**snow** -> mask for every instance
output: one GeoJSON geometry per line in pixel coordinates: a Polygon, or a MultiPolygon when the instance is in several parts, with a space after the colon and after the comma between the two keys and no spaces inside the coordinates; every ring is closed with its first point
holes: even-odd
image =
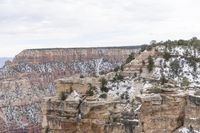
{"type": "Polygon", "coordinates": [[[79,94],[78,94],[76,90],[74,90],[68,97],[66,100],[68,100],[79,101],[81,99],[79,94]]]}
{"type": "Polygon", "coordinates": [[[148,82],[146,82],[143,87],[142,90],[144,91],[148,89],[153,87],[153,85],[148,82]]]}
{"type": "Polygon", "coordinates": [[[137,89],[133,87],[134,81],[130,79],[131,80],[119,81],[116,82],[112,83],[114,82],[109,82],[107,86],[109,88],[111,88],[111,90],[109,90],[108,95],[111,99],[116,99],[120,98],[122,94],[127,93],[130,99],[132,99],[134,94],[135,94],[136,90],[134,89],[137,89]]]}
{"type": "Polygon", "coordinates": [[[100,67],[102,63],[103,59],[102,58],[97,60],[96,61],[96,75],[99,76],[100,71],[100,67]]]}
{"type": "Polygon", "coordinates": [[[125,105],[124,109],[123,107],[123,112],[130,112],[132,109],[131,105],[128,103],[129,104],[125,105]]]}
{"type": "Polygon", "coordinates": [[[189,56],[194,56],[198,58],[200,58],[200,52],[199,50],[194,48],[195,47],[187,46],[173,46],[171,50],[168,48],[166,49],[165,46],[159,46],[157,47],[158,51],[163,52],[166,50],[168,52],[170,52],[171,55],[186,56],[186,55],[189,56]]]}
{"type": "MultiPolygon", "coordinates": [[[[190,133],[190,130],[188,128],[182,127],[184,128],[179,129],[179,133],[190,133]]],[[[200,131],[198,131],[194,130],[193,133],[200,133],[200,131]]]]}
{"type": "Polygon", "coordinates": [[[157,47],[158,51],[163,52],[166,50],[172,55],[174,55],[173,57],[168,60],[170,61],[166,61],[161,57],[156,58],[154,62],[155,62],[155,67],[153,71],[153,77],[157,80],[161,79],[161,75],[164,75],[166,79],[170,79],[176,81],[178,86],[180,86],[184,78],[188,79],[188,80],[190,83],[189,87],[200,87],[200,63],[196,62],[197,69],[195,72],[194,69],[189,63],[187,58],[185,57],[189,57],[193,56],[197,58],[200,58],[200,52],[192,47],[178,46],[173,47],[171,50],[163,48],[165,47],[163,46],[159,47],[157,47]],[[170,64],[170,63],[176,59],[178,59],[180,66],[179,72],[177,76],[171,69],[170,64]]]}
{"type": "Polygon", "coordinates": [[[142,105],[139,105],[135,110],[134,112],[138,112],[140,109],[142,105]]]}

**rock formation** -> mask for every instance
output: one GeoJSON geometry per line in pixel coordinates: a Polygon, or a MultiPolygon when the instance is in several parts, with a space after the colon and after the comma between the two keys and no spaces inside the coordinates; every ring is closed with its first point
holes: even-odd
{"type": "Polygon", "coordinates": [[[106,72],[112,70],[116,67],[120,65],[125,61],[129,54],[133,52],[139,51],[133,47],[117,47],[115,48],[98,48],[56,49],[40,49],[24,50],[14,58],[12,62],[7,62],[5,66],[0,69],[0,108],[1,112],[0,117],[0,122],[2,126],[0,127],[1,131],[9,132],[35,132],[40,132],[41,124],[42,120],[41,111],[41,102],[43,98],[55,95],[55,80],[61,78],[70,76],[73,74],[78,74],[84,77],[87,76],[94,75],[98,76],[102,72],[106,72]]]}
{"type": "MultiPolygon", "coordinates": [[[[129,111],[124,108],[127,104],[126,102],[118,101],[110,101],[99,99],[96,97],[90,97],[84,96],[82,97],[78,95],[79,99],[75,98],[78,96],[73,93],[79,94],[74,89],[73,92],[68,96],[66,100],[63,101],[58,98],[60,97],[55,97],[47,98],[43,103],[42,110],[44,116],[42,125],[43,129],[43,132],[49,132],[58,133],[63,132],[72,133],[76,132],[77,133],[95,133],[93,132],[100,133],[132,133],[135,131],[135,127],[139,124],[134,113],[129,111]]],[[[69,82],[65,82],[65,86],[69,85],[74,84],[78,85],[77,80],[69,82]]],[[[85,82],[79,82],[84,86],[88,86],[87,81],[83,79],[81,80],[85,82]]],[[[58,86],[58,90],[60,90],[60,85],[55,85],[58,86]]],[[[80,94],[83,91],[77,90],[80,94]]],[[[68,87],[65,88],[68,90],[68,87]]],[[[59,82],[56,84],[60,84],[59,82]]],[[[68,81],[70,80],[65,80],[68,81]]]]}
{"type": "Polygon", "coordinates": [[[200,118],[199,114],[200,106],[200,95],[199,91],[200,83],[200,46],[190,40],[188,41],[160,42],[160,43],[147,46],[140,51],[132,47],[116,48],[99,48],[77,49],[46,49],[24,50],[11,61],[7,63],[0,71],[0,130],[3,132],[45,132],[58,133],[62,132],[73,133],[166,133],[199,133],[200,127],[200,118]],[[136,52],[133,58],[132,52],[136,52]]]}
{"type": "Polygon", "coordinates": [[[186,95],[180,95],[174,92],[170,93],[166,93],[162,92],[164,93],[154,94],[148,94],[138,97],[140,100],[142,104],[141,109],[139,115],[139,119],[140,123],[141,131],[145,133],[162,133],[166,132],[169,133],[173,132],[178,128],[182,126],[183,126],[185,114],[184,115],[184,111],[186,104],[186,95]]]}
{"type": "MultiPolygon", "coordinates": [[[[44,112],[43,131],[47,129],[52,132],[87,132],[108,133],[106,132],[133,133],[182,133],[191,132],[198,133],[200,127],[199,120],[199,93],[197,92],[199,84],[198,75],[200,71],[195,65],[199,66],[199,62],[194,63],[191,65],[192,60],[190,56],[195,56],[194,59],[199,58],[199,54],[193,54],[185,56],[183,53],[187,51],[186,47],[174,46],[171,49],[162,45],[158,45],[148,50],[146,50],[137,55],[132,61],[127,64],[123,65],[123,70],[118,71],[110,78],[106,78],[108,82],[105,87],[109,90],[103,93],[101,83],[99,86],[98,80],[94,80],[91,82],[93,78],[89,80],[84,79],[65,82],[68,87],[60,87],[64,89],[57,88],[59,93],[62,91],[68,90],[73,85],[77,85],[76,93],[72,92],[66,100],[62,101],[57,98],[59,97],[53,97],[45,101],[44,112]],[[96,92],[91,96],[84,98],[84,92],[79,89],[82,85],[83,90],[87,90],[87,83],[95,83],[92,85],[96,86],[96,92]],[[52,111],[48,106],[50,102],[53,105],[61,102],[68,107],[61,111],[58,111],[56,106],[52,111]],[[150,67],[149,56],[153,59],[154,64],[152,65],[153,69],[149,72],[148,68],[150,67]],[[61,116],[62,112],[74,112],[69,117],[61,116]],[[103,94],[107,95],[103,100],[101,96],[103,94]],[[79,97],[79,99],[71,97],[73,96],[79,97]],[[60,126],[66,123],[69,125],[60,126]],[[71,108],[71,111],[66,110],[71,108]],[[56,125],[54,120],[57,120],[56,125]]],[[[57,81],[64,81],[61,79],[57,81]]]]}
{"type": "Polygon", "coordinates": [[[184,127],[188,127],[188,129],[191,125],[192,127],[192,128],[198,131],[200,131],[200,95],[198,94],[189,94],[187,98],[187,104],[185,108],[185,114],[184,123],[184,127]]]}

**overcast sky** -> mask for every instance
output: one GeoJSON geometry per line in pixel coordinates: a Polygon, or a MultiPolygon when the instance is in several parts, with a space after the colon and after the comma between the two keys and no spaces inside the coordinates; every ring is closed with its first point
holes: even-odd
{"type": "Polygon", "coordinates": [[[101,46],[110,46],[133,45],[148,43],[153,40],[181,39],[188,39],[194,36],[199,37],[200,35],[200,0],[0,0],[0,56],[13,56],[21,51],[21,50],[29,48],[58,47],[78,47],[101,46]]]}

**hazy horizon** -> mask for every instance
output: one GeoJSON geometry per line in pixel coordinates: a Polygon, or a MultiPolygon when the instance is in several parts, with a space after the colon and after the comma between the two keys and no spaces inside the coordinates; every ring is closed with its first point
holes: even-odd
{"type": "Polygon", "coordinates": [[[13,57],[24,49],[43,48],[57,48],[86,47],[126,46],[146,44],[153,40],[161,41],[183,39],[189,39],[195,36],[200,37],[200,14],[197,13],[200,12],[199,6],[200,1],[196,0],[170,0],[166,1],[150,0],[126,0],[122,1],[118,0],[75,0],[22,0],[18,1],[14,0],[1,0],[0,3],[0,47],[1,45],[0,53],[0,57],[13,57]]]}

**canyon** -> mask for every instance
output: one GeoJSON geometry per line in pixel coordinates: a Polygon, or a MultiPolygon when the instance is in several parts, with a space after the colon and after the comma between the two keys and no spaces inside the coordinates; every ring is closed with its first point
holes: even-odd
{"type": "Polygon", "coordinates": [[[41,106],[43,98],[52,96],[56,95],[55,85],[54,80],[61,78],[70,76],[74,74],[79,74],[80,77],[91,76],[89,75],[97,76],[103,73],[108,72],[112,70],[116,67],[124,63],[129,54],[133,52],[137,52],[139,50],[134,47],[115,47],[113,48],[92,48],[56,49],[31,49],[25,50],[20,53],[11,61],[7,61],[4,66],[4,67],[0,69],[0,101],[1,117],[0,121],[1,124],[0,131],[5,132],[41,132],[42,114],[41,106]]]}
{"type": "MultiPolygon", "coordinates": [[[[194,77],[188,77],[191,83],[186,86],[181,85],[184,80],[174,78],[177,76],[171,69],[170,63],[164,67],[164,58],[162,52],[164,47],[161,46],[150,49],[152,50],[146,50],[136,55],[132,61],[124,65],[122,70],[108,73],[98,77],[80,78],[76,76],[68,78],[63,78],[56,81],[56,93],[60,94],[65,91],[68,95],[63,101],[59,95],[45,99],[43,109],[43,124],[42,122],[43,132],[53,132],[57,133],[61,132],[74,133],[72,132],[85,133],[87,132],[92,133],[96,132],[101,133],[189,133],[191,132],[198,133],[200,129],[199,122],[199,97],[198,84],[194,80],[196,76],[191,68],[188,69],[180,68],[185,70],[179,74],[184,74],[190,71],[194,77]],[[148,61],[150,56],[154,58],[155,64],[154,68],[150,73],[148,70],[149,65],[148,61]],[[108,82],[106,86],[109,90],[107,93],[103,92],[101,78],[105,78],[108,82]],[[91,96],[85,95],[90,88],[88,84],[95,87],[93,88],[94,94],[91,96]],[[168,80],[168,82],[160,83],[163,76],[168,80]],[[119,78],[120,74],[124,78],[119,78]],[[102,98],[102,97],[105,93],[106,97],[102,98]]],[[[181,55],[177,55],[170,58],[179,58],[181,55]]],[[[200,71],[197,68],[196,74],[200,71]]],[[[185,61],[183,65],[188,65],[185,61]]],[[[173,59],[167,61],[173,61],[173,59]]],[[[188,73],[187,76],[191,76],[188,73]]]]}
{"type": "Polygon", "coordinates": [[[190,40],[183,43],[183,41],[165,42],[137,47],[90,48],[76,49],[31,49],[25,50],[20,53],[11,61],[7,61],[2,69],[0,69],[0,122],[1,124],[0,131],[5,132],[26,133],[30,132],[43,133],[200,133],[200,79],[200,48],[193,42],[199,42],[199,40],[190,40]]]}

